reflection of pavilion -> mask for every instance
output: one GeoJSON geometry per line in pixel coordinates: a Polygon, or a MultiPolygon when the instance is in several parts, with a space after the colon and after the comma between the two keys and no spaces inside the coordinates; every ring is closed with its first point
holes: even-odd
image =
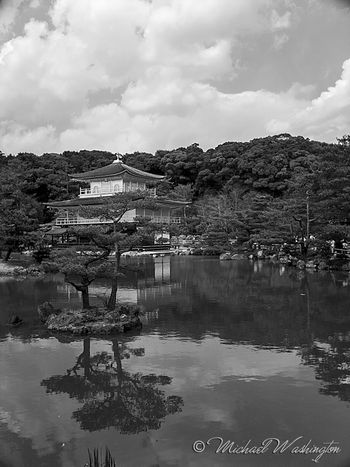
{"type": "MultiPolygon", "coordinates": [[[[171,295],[171,291],[175,284],[171,284],[171,259],[169,255],[161,257],[152,258],[153,267],[152,270],[152,274],[146,274],[141,278],[138,279],[137,284],[137,288],[138,302],[144,302],[150,299],[154,299],[157,297],[168,297],[171,295]]],[[[149,268],[147,272],[151,272],[149,268]]]]}
{"type": "MultiPolygon", "coordinates": [[[[89,288],[89,291],[92,304],[100,306],[104,298],[107,298],[110,292],[110,286],[105,282],[102,284],[97,283],[92,284],[89,288]]],[[[138,301],[138,294],[136,288],[132,288],[121,286],[118,291],[118,301],[132,303],[136,304],[138,301]]],[[[65,300],[71,305],[74,303],[78,304],[79,300],[78,293],[68,284],[61,284],[57,286],[57,291],[64,296],[65,300]]],[[[64,306],[64,299],[60,300],[53,300],[56,306],[64,306]]]]}
{"type": "Polygon", "coordinates": [[[170,256],[166,256],[162,257],[156,258],[154,260],[154,275],[155,281],[159,281],[163,282],[166,281],[170,281],[170,256]]]}
{"type": "MultiPolygon", "coordinates": [[[[184,301],[182,290],[183,284],[178,281],[175,282],[171,280],[171,257],[168,255],[160,257],[141,257],[133,259],[129,266],[139,269],[140,272],[127,274],[125,278],[121,278],[116,299],[121,303],[125,302],[145,305],[149,312],[163,305],[169,305],[179,303],[184,301]]],[[[102,303],[109,295],[111,288],[108,280],[100,279],[95,281],[90,285],[89,289],[91,301],[93,305],[101,306],[102,303]]],[[[58,284],[57,289],[62,295],[62,300],[56,302],[55,306],[63,306],[63,302],[68,302],[71,306],[75,306],[79,307],[80,300],[76,291],[68,284],[58,284]]]]}
{"type": "Polygon", "coordinates": [[[137,281],[137,288],[140,289],[146,288],[159,287],[164,285],[169,286],[171,279],[171,259],[169,255],[160,257],[152,258],[140,258],[138,265],[142,271],[138,276],[137,281]]]}
{"type": "MultiPolygon", "coordinates": [[[[132,288],[120,287],[118,290],[117,298],[119,302],[137,303],[137,290],[132,288]]],[[[92,285],[89,290],[92,297],[98,297],[96,298],[102,297],[100,298],[108,297],[110,292],[110,287],[106,286],[96,285],[92,285]]]]}
{"type": "Polygon", "coordinates": [[[174,308],[180,306],[182,310],[192,311],[192,303],[190,298],[182,292],[184,285],[182,280],[177,277],[175,278],[171,273],[172,258],[168,256],[153,258],[153,267],[154,271],[152,275],[147,274],[137,281],[137,295],[138,303],[144,305],[147,310],[151,310],[158,309],[164,306],[174,308]]]}

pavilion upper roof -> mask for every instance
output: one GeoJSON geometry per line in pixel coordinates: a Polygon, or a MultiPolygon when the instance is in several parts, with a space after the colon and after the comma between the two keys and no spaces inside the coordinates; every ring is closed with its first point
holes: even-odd
{"type": "Polygon", "coordinates": [[[71,174],[70,175],[73,179],[83,181],[88,181],[96,179],[107,178],[111,178],[114,176],[125,174],[142,179],[146,181],[158,181],[163,180],[166,176],[149,173],[132,167],[124,164],[118,157],[114,162],[106,166],[92,170],[87,172],[71,174]]]}

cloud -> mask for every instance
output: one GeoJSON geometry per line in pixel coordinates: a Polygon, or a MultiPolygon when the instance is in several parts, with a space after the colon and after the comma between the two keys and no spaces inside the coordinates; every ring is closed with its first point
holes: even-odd
{"type": "Polygon", "coordinates": [[[277,34],[274,39],[274,43],[273,45],[276,50],[278,50],[282,49],[284,45],[288,42],[289,38],[287,34],[283,33],[284,34],[277,34]]]}
{"type": "Polygon", "coordinates": [[[281,131],[291,131],[309,135],[311,137],[327,141],[332,140],[334,141],[336,136],[340,136],[349,133],[350,123],[350,58],[343,63],[343,70],[340,79],[336,81],[335,85],[329,88],[319,96],[311,101],[300,111],[290,117],[289,121],[281,121],[275,123],[281,131]]]}
{"type": "Polygon", "coordinates": [[[0,0],[0,36],[8,31],[11,26],[15,20],[16,17],[19,11],[20,6],[23,4],[24,0],[0,0]]]}
{"type": "MultiPolygon", "coordinates": [[[[340,134],[337,125],[342,118],[341,129],[348,120],[343,101],[336,97],[341,91],[341,85],[337,83],[334,91],[328,90],[332,97],[321,94],[319,102],[310,100],[306,85],[295,85],[294,90],[276,93],[263,90],[237,92],[222,89],[222,83],[232,83],[239,72],[237,53],[249,41],[267,37],[272,47],[279,49],[288,41],[287,32],[293,25],[293,2],[286,0],[205,0],[197,3],[186,0],[114,0],[73,0],[55,0],[49,12],[49,22],[31,20],[26,24],[22,34],[7,41],[0,49],[0,149],[6,152],[30,151],[39,152],[92,148],[124,152],[136,150],[154,151],[159,148],[170,148],[198,142],[204,147],[214,146],[224,141],[235,139],[242,140],[264,135],[277,128],[317,132],[312,125],[313,121],[323,122],[321,115],[327,115],[332,129],[326,136],[332,138],[340,134]]],[[[348,80],[344,74],[340,81],[348,80]]]]}
{"type": "Polygon", "coordinates": [[[337,3],[345,7],[350,8],[350,0],[333,0],[337,3]]]}
{"type": "Polygon", "coordinates": [[[275,30],[282,30],[287,29],[290,27],[291,23],[291,13],[292,12],[288,11],[281,15],[275,10],[273,10],[271,15],[271,19],[272,29],[275,30]]]}
{"type": "Polygon", "coordinates": [[[142,82],[127,90],[120,105],[116,103],[98,106],[88,109],[73,120],[70,128],[62,132],[58,137],[56,144],[60,151],[70,148],[77,150],[83,148],[92,149],[98,147],[107,150],[117,150],[123,152],[141,150],[154,151],[158,148],[172,148],[198,141],[205,148],[211,147],[230,139],[249,139],[255,136],[264,136],[272,114],[282,119],[301,108],[299,102],[288,95],[280,96],[265,91],[230,94],[221,93],[208,84],[186,82],[179,79],[172,82],[166,89],[162,86],[159,95],[156,81],[151,81],[146,84],[142,82]]]}
{"type": "Polygon", "coordinates": [[[2,147],[7,148],[7,153],[15,154],[19,152],[30,152],[38,154],[42,154],[44,152],[53,152],[57,145],[57,140],[55,134],[55,128],[51,125],[40,127],[35,127],[33,130],[22,125],[16,124],[12,122],[1,122],[0,127],[0,139],[2,147]]]}

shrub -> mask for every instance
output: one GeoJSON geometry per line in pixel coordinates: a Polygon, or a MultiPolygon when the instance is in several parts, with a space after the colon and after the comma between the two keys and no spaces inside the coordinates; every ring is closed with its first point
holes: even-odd
{"type": "Polygon", "coordinates": [[[202,254],[202,255],[207,256],[219,256],[224,250],[224,249],[216,247],[207,247],[203,249],[202,254]]]}

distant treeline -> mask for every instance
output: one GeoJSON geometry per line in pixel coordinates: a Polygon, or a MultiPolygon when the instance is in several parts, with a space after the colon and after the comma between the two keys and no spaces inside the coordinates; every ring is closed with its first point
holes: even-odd
{"type": "MultiPolygon", "coordinates": [[[[197,143],[169,151],[161,149],[154,154],[138,152],[124,155],[124,162],[136,168],[157,174],[165,174],[168,180],[162,183],[158,190],[159,194],[193,200],[193,207],[188,210],[187,233],[220,232],[222,238],[237,237],[243,241],[259,241],[280,242],[292,237],[304,237],[308,233],[324,238],[334,238],[338,241],[347,236],[350,219],[350,146],[348,137],[343,137],[338,144],[329,144],[283,134],[244,142],[228,142],[203,152],[197,143]]],[[[111,163],[115,157],[111,152],[80,150],[39,156],[28,153],[21,153],[16,156],[0,155],[0,201],[2,205],[2,224],[16,224],[17,220],[6,215],[6,210],[9,206],[22,212],[20,231],[27,222],[29,230],[49,218],[40,203],[71,198],[78,195],[79,183],[69,179],[69,174],[91,170],[111,163]]]]}

